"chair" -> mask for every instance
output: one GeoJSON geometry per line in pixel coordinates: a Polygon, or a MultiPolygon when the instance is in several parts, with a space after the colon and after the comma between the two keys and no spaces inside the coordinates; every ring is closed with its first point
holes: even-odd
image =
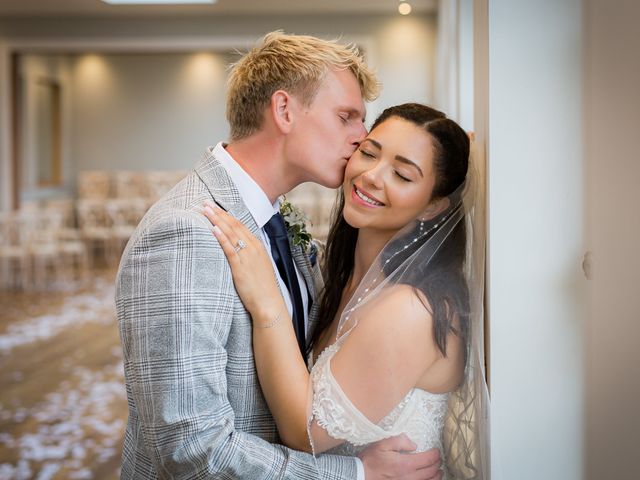
{"type": "Polygon", "coordinates": [[[105,199],[110,196],[111,184],[110,173],[103,171],[85,171],[79,173],[78,180],[78,194],[81,199],[105,199]]]}
{"type": "Polygon", "coordinates": [[[57,231],[61,228],[63,217],[59,212],[23,212],[19,218],[21,229],[23,229],[31,265],[31,283],[29,287],[38,290],[47,290],[59,288],[63,264],[57,237],[57,231]]]}
{"type": "Polygon", "coordinates": [[[148,171],[146,175],[148,182],[148,189],[149,193],[148,197],[151,203],[155,202],[177,184],[180,180],[186,176],[186,172],[178,171],[148,171]]]}
{"type": "Polygon", "coordinates": [[[44,207],[43,214],[55,216],[60,218],[56,225],[54,234],[56,241],[61,263],[60,279],[64,282],[65,286],[72,285],[75,281],[86,281],[89,264],[89,258],[86,244],[83,241],[80,230],[77,228],[77,224],[74,205],[74,200],[70,198],[60,198],[47,200],[44,207]]]}
{"type": "Polygon", "coordinates": [[[111,234],[108,216],[106,210],[105,201],[100,199],[79,199],[76,204],[77,215],[81,238],[84,242],[89,253],[90,266],[95,267],[98,263],[98,259],[101,258],[103,264],[108,265],[112,263],[113,257],[111,247],[111,234]]]}
{"type": "Polygon", "coordinates": [[[61,198],[59,199],[51,199],[46,201],[44,207],[45,211],[49,211],[58,213],[62,215],[62,224],[57,232],[57,237],[59,241],[63,241],[67,240],[72,241],[81,241],[80,231],[78,227],[75,210],[75,201],[70,198],[61,198]]]}
{"type": "Polygon", "coordinates": [[[295,206],[301,209],[309,217],[308,231],[315,239],[326,240],[330,226],[332,207],[335,200],[335,190],[330,189],[314,184],[306,183],[294,189],[285,197],[295,206]]]}
{"type": "Polygon", "coordinates": [[[145,174],[141,172],[123,171],[116,171],[113,175],[114,194],[115,198],[131,199],[134,198],[145,198],[149,196],[148,185],[148,181],[145,174]]]}
{"type": "Polygon", "coordinates": [[[147,210],[147,201],[142,198],[132,198],[128,199],[122,198],[117,199],[111,199],[106,202],[105,207],[108,219],[110,225],[111,251],[113,255],[119,258],[133,232],[147,210]]]}
{"type": "Polygon", "coordinates": [[[15,212],[0,214],[0,288],[5,289],[27,289],[29,285],[29,272],[30,268],[29,255],[17,217],[15,212]]]}

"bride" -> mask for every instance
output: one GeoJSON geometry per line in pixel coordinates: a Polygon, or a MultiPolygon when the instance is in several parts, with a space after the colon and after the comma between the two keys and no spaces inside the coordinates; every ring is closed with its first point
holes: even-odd
{"type": "Polygon", "coordinates": [[[386,108],[348,162],[333,224],[328,237],[323,275],[325,286],[311,313],[306,362],[301,355],[292,323],[264,244],[233,217],[212,205],[205,208],[205,214],[214,225],[213,230],[228,259],[236,288],[253,320],[253,349],[261,386],[284,444],[298,450],[356,455],[370,443],[404,433],[417,445],[417,452],[439,447],[443,461],[443,478],[483,478],[482,434],[479,430],[477,386],[482,379],[480,360],[472,347],[478,319],[476,282],[470,216],[473,194],[468,176],[470,143],[467,134],[443,113],[421,104],[407,104],[386,108]]]}

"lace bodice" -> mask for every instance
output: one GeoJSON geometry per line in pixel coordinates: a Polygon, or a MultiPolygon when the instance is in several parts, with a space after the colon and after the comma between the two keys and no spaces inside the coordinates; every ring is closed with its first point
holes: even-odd
{"type": "Polygon", "coordinates": [[[355,455],[369,443],[404,433],[417,445],[417,451],[425,451],[432,448],[439,448],[442,454],[442,434],[448,399],[448,394],[435,394],[414,387],[393,410],[377,424],[370,421],[353,405],[335,379],[330,369],[330,360],[340,348],[339,341],[325,349],[318,358],[311,371],[313,386],[313,401],[312,410],[315,420],[331,437],[347,441],[330,452],[347,455],[355,455]]]}

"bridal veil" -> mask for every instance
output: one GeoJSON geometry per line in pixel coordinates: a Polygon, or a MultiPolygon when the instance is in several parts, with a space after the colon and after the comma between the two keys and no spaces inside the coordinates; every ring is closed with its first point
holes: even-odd
{"type": "MultiPolygon", "coordinates": [[[[400,286],[413,289],[436,323],[441,322],[439,329],[434,327],[434,340],[446,354],[449,334],[463,340],[464,356],[464,376],[446,396],[432,396],[434,421],[421,427],[427,429],[434,425],[443,432],[437,445],[442,450],[447,479],[489,479],[489,400],[485,378],[484,321],[485,211],[476,166],[470,161],[465,183],[447,198],[447,207],[434,216],[420,215],[394,236],[380,252],[341,314],[336,342],[330,349],[335,353],[351,333],[370,318],[372,311],[384,311],[380,308],[391,290],[400,286]],[[445,299],[437,303],[434,298],[445,299]]],[[[314,438],[319,426],[332,437],[341,439],[348,445],[341,451],[355,453],[364,445],[398,433],[391,424],[402,425],[402,408],[410,394],[404,386],[394,384],[394,372],[380,370],[371,374],[384,381],[391,405],[399,402],[384,419],[368,417],[361,411],[343,411],[356,408],[345,393],[351,387],[319,378],[330,372],[328,362],[323,371],[321,355],[312,373],[314,389],[310,396],[309,415],[309,432],[312,448],[318,439],[314,438]]],[[[393,314],[383,320],[393,322],[393,314]]]]}

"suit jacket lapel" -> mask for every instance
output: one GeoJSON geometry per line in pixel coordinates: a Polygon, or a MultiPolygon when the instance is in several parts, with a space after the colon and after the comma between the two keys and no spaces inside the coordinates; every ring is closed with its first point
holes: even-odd
{"type": "Polygon", "coordinates": [[[300,270],[305,280],[306,285],[313,300],[315,303],[318,292],[318,286],[314,271],[310,263],[308,256],[300,246],[291,245],[291,251],[294,262],[299,270],[300,270]]]}
{"type": "MultiPolygon", "coordinates": [[[[235,185],[222,164],[216,159],[212,148],[208,148],[200,162],[195,167],[195,172],[207,188],[213,201],[221,208],[233,215],[251,230],[253,234],[261,239],[260,230],[241,197],[235,185]]],[[[313,302],[309,317],[310,327],[308,332],[312,331],[311,327],[315,320],[315,313],[317,309],[317,295],[322,286],[322,279],[318,266],[312,267],[308,256],[300,246],[291,245],[291,251],[294,262],[302,274],[313,302]]]]}
{"type": "Polygon", "coordinates": [[[195,172],[207,188],[213,201],[221,208],[230,213],[250,229],[254,235],[260,238],[259,229],[248,209],[244,203],[235,185],[231,179],[223,165],[216,159],[213,153],[213,148],[209,147],[206,151],[202,159],[195,167],[195,172]]]}
{"type": "Polygon", "coordinates": [[[323,280],[319,265],[312,266],[308,256],[300,246],[291,248],[294,261],[303,274],[308,289],[311,294],[313,301],[308,314],[308,318],[307,339],[311,338],[317,325],[319,306],[318,296],[323,287],[323,280]]]}

